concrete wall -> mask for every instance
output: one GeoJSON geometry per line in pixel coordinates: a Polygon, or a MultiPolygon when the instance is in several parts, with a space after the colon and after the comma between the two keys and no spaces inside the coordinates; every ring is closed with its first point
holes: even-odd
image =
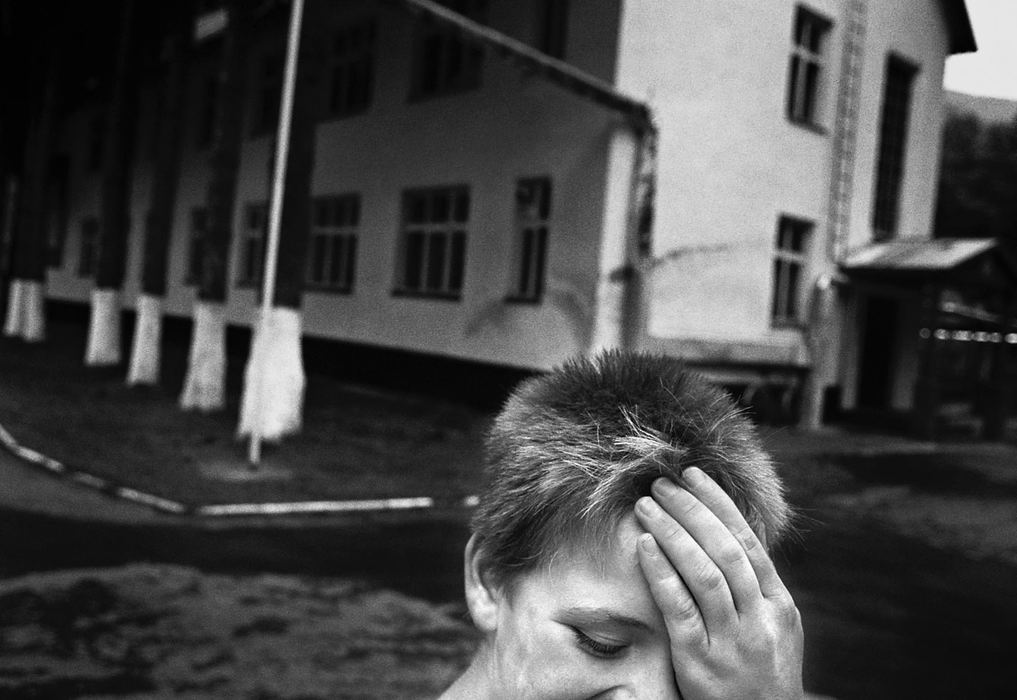
{"type": "MultiPolygon", "coordinates": [[[[355,289],[350,295],[307,292],[304,301],[304,326],[306,334],[526,367],[548,367],[589,346],[594,322],[608,148],[619,120],[607,110],[573,95],[487,51],[480,89],[415,102],[408,99],[415,28],[408,15],[387,4],[362,2],[335,4],[335,21],[376,16],[378,32],[373,100],[366,114],[320,123],[313,189],[315,195],[358,192],[362,199],[355,289]],[[464,288],[459,301],[393,296],[402,193],[406,188],[468,184],[471,200],[464,288]],[[553,193],[546,290],[541,304],[506,303],[511,287],[516,178],[550,175],[553,193]]],[[[191,208],[203,205],[208,181],[208,150],[196,150],[190,126],[184,139],[166,310],[173,315],[190,316],[195,291],[184,285],[191,208]]],[[[606,80],[613,74],[618,4],[612,0],[575,0],[566,58],[606,80]]],[[[98,210],[97,178],[81,178],[80,131],[85,114],[75,116],[67,145],[74,150],[71,223],[65,267],[50,274],[50,297],[86,300],[92,281],[75,277],[81,217],[98,210]]],[[[236,203],[235,244],[246,204],[267,200],[269,135],[245,140],[236,203]]],[[[494,28],[529,42],[536,40],[537,2],[491,1],[488,18],[494,28]]],[[[125,297],[130,306],[139,286],[142,223],[147,205],[150,162],[140,161],[136,172],[130,270],[125,297]]],[[[254,318],[255,290],[235,288],[240,251],[234,244],[227,315],[230,322],[247,325],[254,318]]],[[[191,95],[199,92],[201,67],[193,71],[191,95]]],[[[280,45],[278,39],[263,38],[256,52],[280,45]]],[[[251,58],[252,78],[259,64],[257,53],[251,58]]]]}

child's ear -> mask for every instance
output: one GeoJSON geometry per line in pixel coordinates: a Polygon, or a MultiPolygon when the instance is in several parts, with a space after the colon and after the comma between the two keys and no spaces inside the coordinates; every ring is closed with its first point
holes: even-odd
{"type": "Polygon", "coordinates": [[[478,544],[477,535],[473,534],[470,538],[465,548],[464,557],[464,573],[465,597],[470,614],[476,627],[483,633],[489,633],[494,632],[497,626],[498,610],[502,600],[500,593],[483,575],[484,553],[482,547],[478,544]]]}

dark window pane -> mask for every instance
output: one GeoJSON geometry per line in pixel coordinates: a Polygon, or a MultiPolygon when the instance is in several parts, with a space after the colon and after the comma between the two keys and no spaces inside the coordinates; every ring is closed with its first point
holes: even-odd
{"type": "Polygon", "coordinates": [[[329,268],[329,277],[328,282],[330,286],[337,287],[342,287],[342,282],[341,274],[345,266],[344,261],[345,243],[346,237],[342,236],[336,236],[332,238],[331,257],[329,268]]]}
{"type": "Polygon", "coordinates": [[[537,241],[535,265],[533,294],[536,298],[543,294],[547,240],[547,227],[541,227],[537,233],[537,241]]]}
{"type": "Polygon", "coordinates": [[[541,195],[539,213],[541,220],[546,220],[550,217],[551,199],[551,185],[549,180],[545,179],[541,181],[541,195]]]}
{"type": "Polygon", "coordinates": [[[421,94],[432,94],[439,89],[439,77],[441,69],[441,58],[443,53],[444,43],[442,35],[434,35],[424,38],[419,67],[420,74],[418,90],[421,94]]]}
{"type": "Polygon", "coordinates": [[[798,295],[798,289],[800,270],[800,266],[796,264],[788,264],[786,269],[787,275],[786,310],[785,315],[789,320],[793,320],[797,318],[798,295]]]}
{"type": "Polygon", "coordinates": [[[423,195],[417,194],[409,194],[406,198],[406,214],[407,222],[413,224],[425,223],[426,219],[427,213],[426,199],[423,195]]]}
{"type": "Polygon", "coordinates": [[[450,265],[449,282],[448,286],[449,291],[457,293],[461,291],[464,277],[466,237],[465,231],[456,231],[453,235],[450,265]]]}
{"type": "Polygon", "coordinates": [[[792,56],[789,71],[789,79],[788,102],[787,108],[789,117],[793,120],[801,122],[804,118],[799,101],[800,88],[799,81],[801,66],[801,59],[797,56],[792,56]]]}
{"type": "Polygon", "coordinates": [[[313,264],[312,281],[317,284],[322,284],[325,280],[325,266],[328,240],[327,236],[322,235],[314,236],[314,243],[312,256],[313,264]]]}
{"type": "Polygon", "coordinates": [[[524,230],[522,238],[521,263],[520,267],[519,288],[520,295],[528,295],[531,291],[531,262],[533,253],[534,241],[534,230],[529,228],[524,230]]]}
{"type": "Polygon", "coordinates": [[[469,217],[469,193],[465,190],[461,190],[455,193],[454,220],[457,223],[463,223],[467,221],[469,217]]]}
{"type": "Polygon", "coordinates": [[[414,232],[407,235],[406,242],[406,250],[404,270],[404,288],[412,290],[419,290],[421,286],[421,269],[423,264],[424,246],[424,237],[422,233],[418,232],[414,232]]]}
{"type": "Polygon", "coordinates": [[[445,287],[445,270],[447,242],[447,234],[434,232],[430,236],[428,247],[427,289],[433,291],[443,291],[445,287]]]}
{"type": "Polygon", "coordinates": [[[773,284],[771,305],[773,318],[779,320],[784,317],[784,313],[783,304],[781,303],[783,282],[782,277],[782,272],[783,262],[777,258],[773,265],[773,284]]]}
{"type": "Polygon", "coordinates": [[[357,244],[357,237],[351,236],[347,238],[347,245],[345,261],[345,274],[344,283],[347,289],[352,289],[353,283],[355,276],[355,271],[357,244]]]}
{"type": "Polygon", "coordinates": [[[804,109],[801,118],[811,123],[814,119],[815,106],[819,76],[819,65],[812,62],[807,62],[805,66],[804,105],[804,109]]]}
{"type": "Polygon", "coordinates": [[[443,190],[433,193],[432,200],[431,221],[434,223],[439,223],[448,222],[450,213],[450,194],[447,190],[443,190]]]}

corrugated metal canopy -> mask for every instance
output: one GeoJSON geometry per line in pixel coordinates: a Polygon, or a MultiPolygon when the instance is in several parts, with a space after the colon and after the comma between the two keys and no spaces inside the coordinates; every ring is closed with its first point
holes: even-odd
{"type": "Polygon", "coordinates": [[[922,239],[920,240],[897,240],[874,244],[851,252],[842,265],[846,272],[877,271],[890,271],[894,270],[920,272],[939,272],[951,270],[997,247],[994,239],[922,239]]]}

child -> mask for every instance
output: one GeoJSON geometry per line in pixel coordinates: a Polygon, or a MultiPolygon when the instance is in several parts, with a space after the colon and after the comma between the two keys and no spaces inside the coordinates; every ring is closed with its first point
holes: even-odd
{"type": "Polygon", "coordinates": [[[470,666],[443,696],[443,700],[487,698],[802,698],[802,631],[799,613],[766,553],[788,526],[789,512],[779,480],[750,423],[723,392],[687,371],[678,360],[661,356],[609,352],[591,360],[577,359],[546,375],[527,380],[514,392],[497,418],[488,439],[486,461],[487,486],[474,517],[464,565],[467,605],[483,640],[470,666]]]}

